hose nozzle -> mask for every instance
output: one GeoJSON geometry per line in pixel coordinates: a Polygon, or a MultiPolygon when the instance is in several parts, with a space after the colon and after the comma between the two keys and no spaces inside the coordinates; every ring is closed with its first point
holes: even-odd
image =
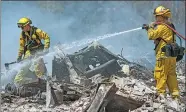
{"type": "Polygon", "coordinates": [[[144,29],[148,30],[149,29],[149,25],[147,24],[143,24],[142,27],[142,29],[144,29]]]}

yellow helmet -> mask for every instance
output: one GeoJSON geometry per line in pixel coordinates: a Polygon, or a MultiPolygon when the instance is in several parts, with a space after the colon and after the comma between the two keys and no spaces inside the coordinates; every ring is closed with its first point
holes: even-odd
{"type": "Polygon", "coordinates": [[[170,9],[166,8],[163,6],[158,6],[158,7],[154,9],[154,14],[155,16],[162,15],[160,16],[171,18],[171,13],[170,9]]]}
{"type": "Polygon", "coordinates": [[[18,27],[22,27],[27,25],[28,24],[32,24],[32,22],[29,18],[25,17],[24,17],[20,19],[19,20],[17,23],[18,27]]]}

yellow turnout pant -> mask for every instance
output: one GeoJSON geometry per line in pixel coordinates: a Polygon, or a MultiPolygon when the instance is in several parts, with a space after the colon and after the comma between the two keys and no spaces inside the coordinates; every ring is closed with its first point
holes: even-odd
{"type": "Polygon", "coordinates": [[[176,74],[176,58],[172,57],[169,58],[167,58],[161,59],[156,61],[154,76],[154,77],[156,81],[156,88],[159,94],[161,94],[165,95],[166,89],[166,84],[173,98],[175,98],[179,97],[179,91],[177,79],[176,74]]]}
{"type": "MultiPolygon", "coordinates": [[[[19,85],[21,85],[25,83],[28,83],[28,81],[31,81],[35,79],[40,78],[45,74],[46,70],[45,63],[44,65],[44,60],[41,58],[37,58],[39,59],[34,60],[34,62],[28,62],[25,66],[24,65],[15,77],[14,82],[19,85]],[[32,66],[34,66],[33,69],[33,71],[30,70],[31,65],[32,66]]],[[[30,55],[31,57],[31,53],[30,50],[27,50],[25,54],[25,58],[24,56],[25,59],[29,57],[30,55]]]]}

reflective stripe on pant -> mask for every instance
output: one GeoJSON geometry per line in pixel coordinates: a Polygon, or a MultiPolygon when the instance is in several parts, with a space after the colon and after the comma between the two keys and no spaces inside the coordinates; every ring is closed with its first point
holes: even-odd
{"type": "Polygon", "coordinates": [[[167,85],[169,90],[173,97],[173,98],[178,97],[179,97],[179,91],[177,79],[176,74],[176,58],[172,58],[172,57],[170,58],[166,58],[159,60],[156,61],[155,71],[154,73],[154,77],[156,81],[156,87],[158,91],[159,94],[165,94],[166,89],[166,85],[167,85]]]}
{"type": "MultiPolygon", "coordinates": [[[[29,62],[21,68],[21,69],[15,77],[14,82],[21,85],[22,84],[24,84],[26,82],[37,79],[37,78],[41,78],[45,73],[46,72],[46,68],[44,62],[45,61],[41,58],[36,59],[38,60],[34,60],[34,62],[29,62]],[[34,66],[32,71],[31,69],[29,69],[33,66],[34,66]]],[[[24,56],[25,59],[29,57],[30,55],[31,57],[31,54],[29,50],[27,50],[25,54],[25,58],[24,56]]]]}

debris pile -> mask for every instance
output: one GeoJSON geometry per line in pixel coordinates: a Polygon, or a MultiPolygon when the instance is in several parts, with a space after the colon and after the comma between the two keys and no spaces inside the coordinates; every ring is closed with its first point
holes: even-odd
{"type": "MultiPolygon", "coordinates": [[[[170,95],[167,95],[166,102],[162,103],[159,99],[158,101],[156,90],[154,86],[155,82],[153,79],[153,75],[152,71],[138,64],[130,62],[124,58],[120,55],[116,55],[112,53],[107,49],[103,46],[97,42],[93,42],[93,43],[86,47],[73,54],[68,55],[64,55],[61,50],[61,54],[54,56],[52,63],[52,74],[48,75],[43,79],[38,79],[32,82],[25,84],[21,87],[17,87],[13,84],[9,84],[5,87],[5,91],[1,93],[2,95],[1,107],[1,111],[5,112],[14,111],[41,111],[68,112],[130,112],[158,112],[161,110],[162,112],[171,111],[175,111],[184,112],[186,107],[182,104],[186,102],[181,101],[179,105],[175,102],[171,101],[170,95]],[[180,106],[178,108],[176,106],[180,106]]],[[[183,77],[185,72],[181,71],[179,66],[178,70],[180,74],[178,78],[181,88],[186,88],[184,87],[185,81],[183,77]]],[[[182,94],[183,100],[185,95],[182,94]]],[[[186,91],[182,91],[183,94],[186,91]]]]}

